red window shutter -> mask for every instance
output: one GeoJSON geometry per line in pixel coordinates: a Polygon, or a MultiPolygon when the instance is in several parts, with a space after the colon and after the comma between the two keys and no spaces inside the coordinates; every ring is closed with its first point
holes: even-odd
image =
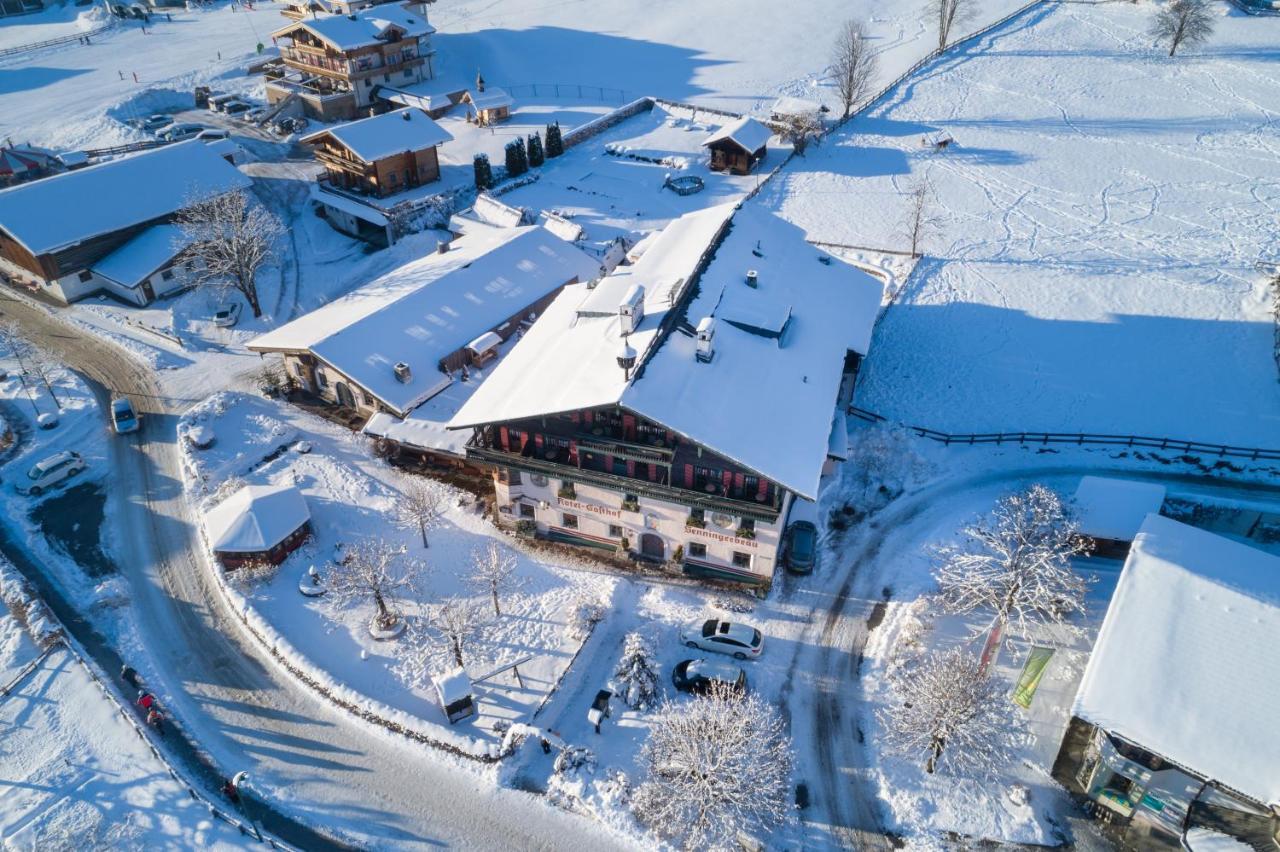
{"type": "Polygon", "coordinates": [[[761,502],[765,501],[768,491],[768,481],[762,477],[758,482],[757,500],[761,502]]]}
{"type": "Polygon", "coordinates": [[[578,464],[578,445],[576,440],[571,439],[569,445],[569,462],[573,464],[578,464]]]}
{"type": "Polygon", "coordinates": [[[732,483],[733,474],[729,471],[723,471],[722,476],[722,481],[725,492],[728,493],[732,483]]]}
{"type": "Polygon", "coordinates": [[[510,448],[509,443],[509,432],[507,426],[501,426],[499,430],[500,434],[500,442],[501,446],[504,451],[509,451],[510,448]]]}
{"type": "Polygon", "coordinates": [[[571,421],[576,424],[580,423],[580,413],[575,411],[571,413],[571,421]]]}
{"type": "Polygon", "coordinates": [[[630,477],[634,477],[635,474],[636,462],[632,460],[627,460],[626,464],[627,466],[627,475],[630,477]]]}
{"type": "Polygon", "coordinates": [[[586,424],[591,424],[594,419],[594,413],[590,411],[583,412],[583,417],[586,424]]]}
{"type": "Polygon", "coordinates": [[[541,453],[543,447],[544,439],[543,435],[540,433],[535,435],[534,442],[535,440],[535,447],[538,452],[541,453]]]}
{"type": "Polygon", "coordinates": [[[685,488],[692,488],[694,481],[694,469],[692,464],[685,463],[684,468],[684,472],[685,488]]]}
{"type": "Polygon", "coordinates": [[[632,415],[623,415],[623,424],[625,439],[634,441],[636,433],[636,418],[632,415]]]}
{"type": "Polygon", "coordinates": [[[744,474],[740,472],[734,474],[733,485],[736,493],[740,493],[744,483],[744,474]]]}
{"type": "Polygon", "coordinates": [[[658,481],[658,468],[656,464],[649,464],[648,467],[649,470],[648,477],[650,481],[658,481]]]}

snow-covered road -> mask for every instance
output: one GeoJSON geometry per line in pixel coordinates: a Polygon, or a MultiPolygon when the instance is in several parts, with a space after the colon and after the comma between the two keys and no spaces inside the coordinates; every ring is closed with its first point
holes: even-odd
{"type": "Polygon", "coordinates": [[[124,653],[143,670],[163,701],[227,773],[247,768],[265,797],[305,823],[336,831],[362,845],[412,847],[605,849],[624,845],[599,826],[555,810],[526,793],[497,788],[491,776],[372,728],[334,709],[275,668],[229,616],[193,546],[195,527],[181,490],[175,429],[177,414],[188,402],[163,395],[151,375],[111,344],[73,328],[39,306],[6,296],[2,309],[68,363],[111,392],[129,394],[144,414],[144,429],[137,435],[113,441],[108,518],[117,532],[117,560],[132,589],[137,635],[118,637],[124,653]]]}

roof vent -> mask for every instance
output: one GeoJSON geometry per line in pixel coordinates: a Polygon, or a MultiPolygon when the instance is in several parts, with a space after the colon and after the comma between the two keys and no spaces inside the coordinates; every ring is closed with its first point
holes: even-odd
{"type": "Polygon", "coordinates": [[[628,289],[619,305],[618,310],[621,328],[621,332],[624,336],[636,331],[644,316],[644,299],[645,291],[643,285],[635,284],[628,289]]]}
{"type": "Polygon", "coordinates": [[[629,381],[630,377],[630,372],[635,365],[637,358],[637,353],[635,349],[629,345],[628,339],[624,336],[621,349],[617,357],[618,364],[624,371],[624,380],[629,381]]]}
{"type": "Polygon", "coordinates": [[[397,380],[404,384],[410,383],[412,379],[412,375],[411,370],[408,364],[404,362],[397,362],[394,366],[393,370],[397,380]]]}
{"type": "Polygon", "coordinates": [[[715,319],[711,317],[704,317],[699,322],[696,329],[696,360],[707,364],[713,360],[714,352],[715,319]]]}
{"type": "Polygon", "coordinates": [[[404,121],[409,122],[412,120],[411,112],[408,109],[401,114],[404,121]]]}
{"type": "Polygon", "coordinates": [[[758,288],[758,271],[754,269],[748,269],[746,273],[745,283],[750,287],[754,288],[758,288]]]}
{"type": "Polygon", "coordinates": [[[437,253],[442,254],[447,253],[450,249],[450,240],[439,240],[437,246],[437,253]]]}

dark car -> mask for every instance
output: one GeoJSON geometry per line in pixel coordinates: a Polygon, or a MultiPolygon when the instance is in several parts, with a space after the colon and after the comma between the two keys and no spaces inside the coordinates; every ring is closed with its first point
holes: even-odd
{"type": "Polygon", "coordinates": [[[816,560],[817,532],[815,525],[808,521],[800,520],[792,523],[788,528],[786,533],[785,556],[787,568],[794,573],[807,574],[813,571],[816,560]]]}
{"type": "Polygon", "coordinates": [[[672,673],[672,682],[677,690],[697,694],[705,693],[714,682],[722,683],[735,691],[746,692],[746,676],[741,667],[727,661],[699,659],[683,661],[675,666],[672,673]]]}

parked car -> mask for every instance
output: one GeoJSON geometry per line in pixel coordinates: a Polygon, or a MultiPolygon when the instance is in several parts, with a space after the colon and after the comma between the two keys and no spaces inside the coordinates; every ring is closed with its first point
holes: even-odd
{"type": "Polygon", "coordinates": [[[179,123],[168,126],[156,134],[161,139],[171,142],[179,141],[190,138],[197,135],[207,128],[203,125],[192,123],[179,123]]]}
{"type": "Polygon", "coordinates": [[[46,412],[41,414],[37,418],[37,424],[40,429],[45,430],[50,430],[56,428],[59,423],[59,419],[57,415],[51,412],[46,412]]]}
{"type": "Polygon", "coordinates": [[[218,112],[223,111],[224,105],[232,101],[239,100],[238,96],[234,94],[221,93],[213,95],[208,99],[207,109],[218,112]]]}
{"type": "Polygon", "coordinates": [[[241,100],[234,100],[224,104],[221,111],[233,116],[247,113],[253,108],[251,104],[241,100]]]}
{"type": "Polygon", "coordinates": [[[174,118],[170,115],[158,114],[152,114],[141,121],[140,128],[145,131],[154,133],[174,122],[174,118]]]}
{"type": "Polygon", "coordinates": [[[249,123],[258,123],[262,121],[265,116],[269,113],[270,108],[266,107],[255,107],[240,117],[241,119],[249,123]]]}
{"type": "Polygon", "coordinates": [[[763,646],[763,637],[760,631],[748,625],[724,621],[717,619],[710,619],[689,625],[682,629],[680,635],[681,641],[688,647],[732,655],[738,659],[758,658],[763,646]]]}
{"type": "Polygon", "coordinates": [[[86,465],[81,456],[74,451],[62,451],[46,458],[36,464],[28,471],[26,481],[17,485],[17,490],[20,494],[38,496],[60,483],[84,470],[86,465]]]}
{"type": "Polygon", "coordinates": [[[238,302],[232,302],[219,306],[215,311],[212,318],[213,324],[218,327],[228,328],[236,325],[242,308],[238,302]]]}
{"type": "Polygon", "coordinates": [[[812,522],[800,520],[792,523],[786,530],[784,544],[785,563],[788,570],[798,574],[807,574],[812,572],[816,561],[817,539],[817,529],[812,522]]]}
{"type": "Polygon", "coordinates": [[[112,400],[110,407],[113,427],[117,434],[124,434],[136,431],[140,425],[140,419],[136,413],[130,400],[124,397],[120,397],[112,400]]]}
{"type": "Polygon", "coordinates": [[[672,681],[677,690],[697,694],[705,693],[715,683],[721,683],[738,692],[746,692],[746,674],[740,666],[724,661],[700,659],[682,661],[673,668],[672,681]]]}
{"type": "Polygon", "coordinates": [[[229,131],[221,128],[209,128],[201,131],[197,134],[197,138],[203,141],[208,142],[229,139],[230,135],[229,131]]]}

